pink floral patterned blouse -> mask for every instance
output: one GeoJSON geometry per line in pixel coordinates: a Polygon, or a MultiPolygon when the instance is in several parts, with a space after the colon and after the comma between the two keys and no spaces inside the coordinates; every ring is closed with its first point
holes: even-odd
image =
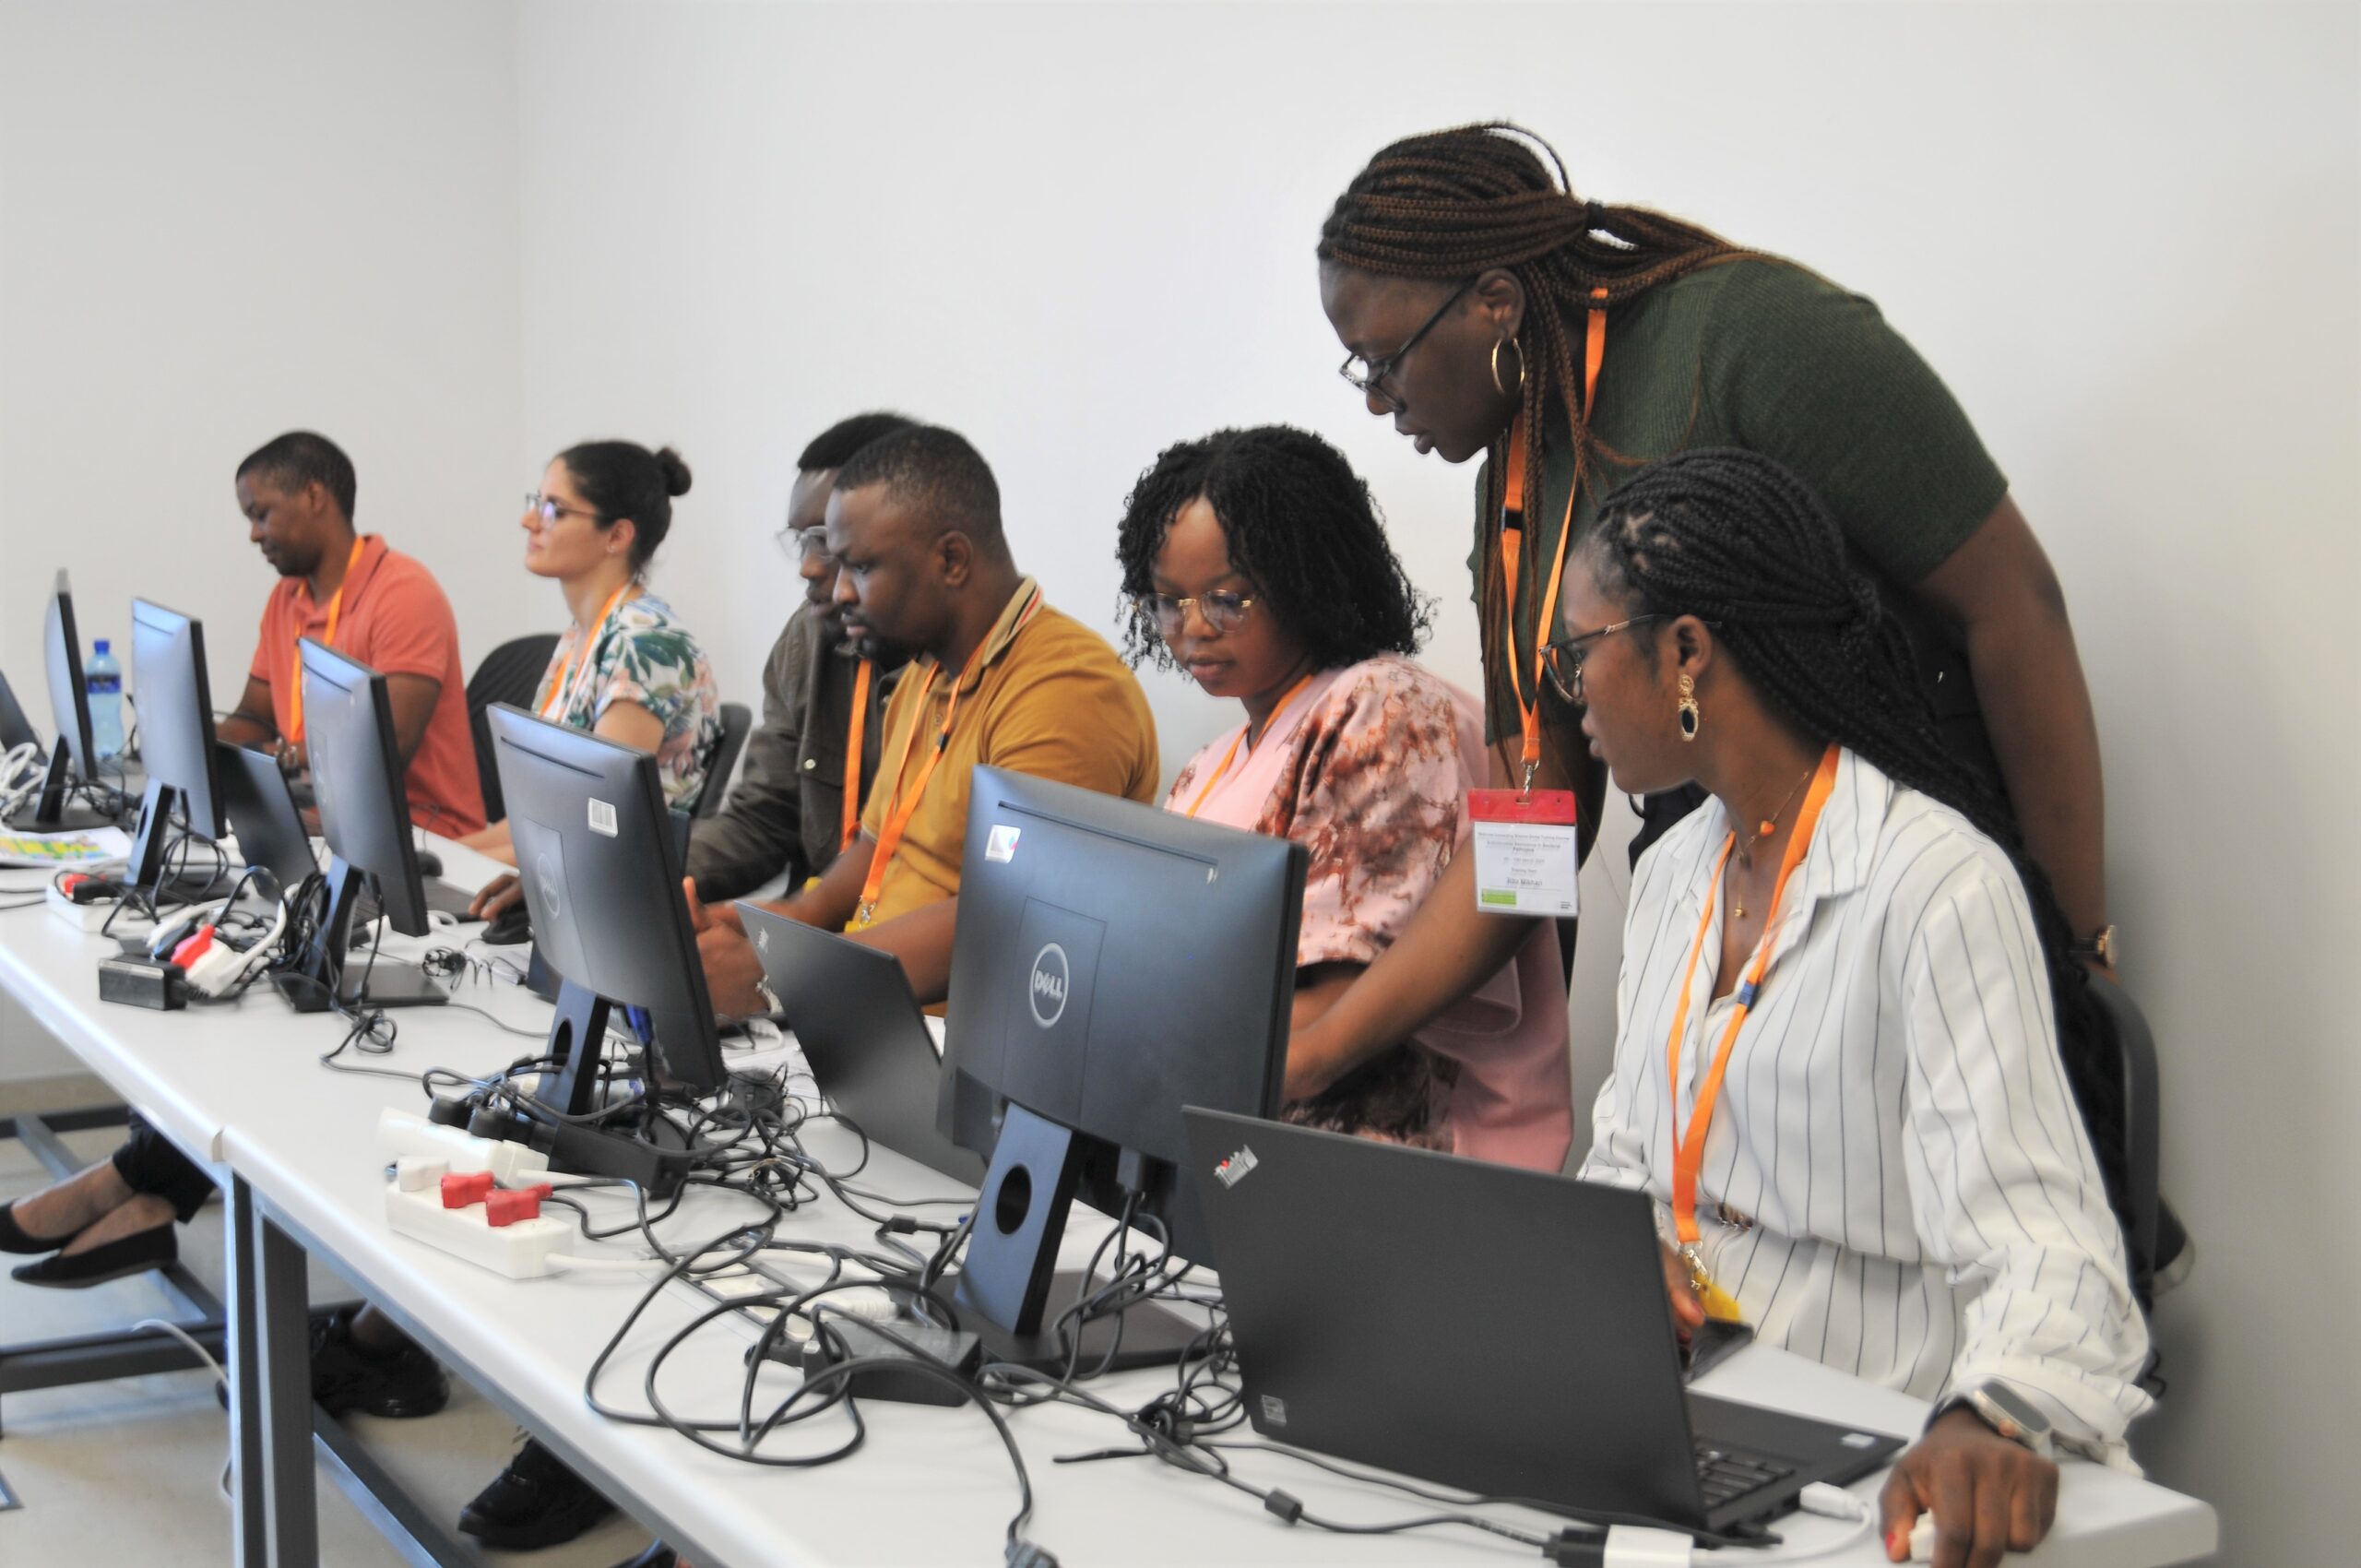
{"type": "MultiPolygon", "coordinates": [[[[1311,854],[1299,944],[1299,968],[1339,960],[1368,964],[1391,944],[1470,836],[1465,793],[1488,776],[1477,701],[1406,658],[1388,655],[1319,674],[1283,707],[1251,753],[1241,743],[1226,771],[1215,775],[1245,725],[1218,736],[1180,771],[1165,806],[1224,825],[1295,839],[1311,854]]],[[[1509,965],[1431,1026],[1359,1067],[1319,1097],[1287,1106],[1288,1119],[1536,1169],[1560,1170],[1572,1136],[1566,997],[1553,924],[1543,921],[1509,965]]]]}

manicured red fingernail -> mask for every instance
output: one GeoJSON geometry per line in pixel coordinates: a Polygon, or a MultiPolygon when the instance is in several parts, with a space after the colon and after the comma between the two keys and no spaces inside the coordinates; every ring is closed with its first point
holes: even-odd
{"type": "Polygon", "coordinates": [[[1905,1527],[1898,1526],[1888,1533],[1886,1539],[1886,1546],[1890,1556],[1893,1556],[1906,1550],[1908,1533],[1905,1527]]]}

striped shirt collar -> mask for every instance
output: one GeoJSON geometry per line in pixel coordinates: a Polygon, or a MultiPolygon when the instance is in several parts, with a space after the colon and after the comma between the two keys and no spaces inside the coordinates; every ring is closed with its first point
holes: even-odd
{"type": "MultiPolygon", "coordinates": [[[[1799,914],[1818,900],[1858,890],[1868,877],[1896,787],[1888,776],[1848,748],[1841,748],[1835,781],[1790,893],[1799,914]]],[[[1691,911],[1701,908],[1719,845],[1731,829],[1726,811],[1716,796],[1695,813],[1694,838],[1686,848],[1693,866],[1678,905],[1691,911]]]]}

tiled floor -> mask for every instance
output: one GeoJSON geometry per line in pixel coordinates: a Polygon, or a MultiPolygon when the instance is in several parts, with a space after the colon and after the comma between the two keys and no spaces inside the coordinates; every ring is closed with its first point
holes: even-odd
{"type": "MultiPolygon", "coordinates": [[[[0,1563],[90,1562],[93,1548],[109,1548],[108,1558],[149,1568],[228,1562],[231,1535],[231,1503],[220,1488],[228,1444],[228,1420],[213,1397],[208,1372],[190,1372],[8,1396],[0,1400],[0,1475],[22,1506],[0,1515],[0,1563]]],[[[353,1426],[374,1455],[430,1511],[447,1518],[504,1465],[516,1433],[504,1415],[464,1384],[456,1384],[451,1407],[432,1420],[395,1422],[355,1417],[353,1426]]],[[[172,1312],[175,1302],[152,1275],[76,1293],[20,1286],[0,1272],[0,1341],[18,1343],[136,1322],[172,1312]]],[[[321,1561],[337,1568],[391,1568],[402,1561],[323,1476],[320,1484],[321,1561]]],[[[532,1554],[486,1553],[486,1562],[544,1568],[607,1568],[635,1554],[647,1533],[620,1516],[567,1547],[532,1554]]],[[[222,1275],[221,1210],[209,1206],[181,1235],[182,1258],[217,1293],[222,1275]]],[[[15,1140],[0,1140],[0,1202],[44,1185],[47,1174],[15,1140]]],[[[66,1142],[95,1159],[113,1147],[118,1134],[99,1131],[70,1135],[66,1142]]],[[[314,1300],[337,1300],[353,1294],[335,1275],[314,1268],[314,1300]]]]}

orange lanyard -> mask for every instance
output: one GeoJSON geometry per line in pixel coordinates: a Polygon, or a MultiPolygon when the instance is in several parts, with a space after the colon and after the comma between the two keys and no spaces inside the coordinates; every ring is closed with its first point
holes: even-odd
{"type": "MultiPolygon", "coordinates": [[[[349,555],[345,572],[328,605],[326,628],[321,642],[333,648],[345,595],[367,543],[365,537],[357,537],[349,555]]],[[[291,694],[289,742],[299,744],[303,741],[304,730],[301,650],[302,636],[299,630],[294,666],[295,677],[291,694]]]]}
{"type": "MultiPolygon", "coordinates": [[[[882,830],[878,836],[851,929],[866,929],[872,922],[888,866],[944,752],[963,691],[980,666],[994,639],[989,638],[973,651],[951,689],[949,703],[924,765],[906,802],[903,797],[902,780],[918,726],[917,711],[904,733],[894,770],[895,789],[887,802],[882,830]]],[[[1003,643],[1021,632],[1040,607],[1041,600],[1037,587],[1003,643]]],[[[936,666],[919,702],[919,711],[931,699],[936,666]]]]}
{"type": "MultiPolygon", "coordinates": [[[[1539,695],[1544,648],[1553,639],[1554,621],[1575,506],[1580,493],[1579,471],[1571,483],[1553,562],[1536,626],[1529,696],[1523,664],[1514,648],[1514,611],[1523,538],[1523,495],[1527,438],[1522,413],[1511,430],[1503,492],[1503,515],[1500,537],[1504,588],[1505,622],[1503,643],[1507,647],[1512,687],[1522,715],[1523,791],[1529,796],[1540,756],[1539,695]],[[1517,527],[1508,526],[1510,514],[1519,518],[1517,527]]],[[[1595,286],[1585,328],[1584,419],[1592,418],[1604,350],[1607,289],[1595,286]]]]}
{"type": "Polygon", "coordinates": [[[847,743],[842,805],[842,827],[839,850],[849,848],[859,835],[866,712],[873,672],[873,660],[864,658],[859,662],[852,701],[852,710],[847,743]]]}
{"type": "Polygon", "coordinates": [[[1702,1268],[1692,1253],[1700,1234],[1695,1218],[1696,1186],[1714,1105],[1738,1036],[1769,968],[1785,888],[1805,854],[1835,779],[1840,751],[1832,743],[1826,750],[1806,794],[1777,874],[1762,936],[1742,974],[1734,1008],[1685,1130],[1679,1124],[1678,1107],[1680,1057],[1695,969],[1716,905],[1724,872],[1738,839],[1733,830],[1721,849],[1690,953],[1667,1047],[1667,1084],[1675,1153],[1672,1204],[1675,1229],[1694,1276],[1702,1277],[1702,1268]]]}
{"type": "MultiPolygon", "coordinates": [[[[1243,728],[1224,754],[1220,762],[1185,812],[1187,817],[1194,819],[1211,792],[1226,775],[1247,736],[1243,728]]],[[[1314,674],[1306,674],[1288,689],[1273,709],[1265,728],[1265,737],[1287,707],[1313,680],[1314,674]]]]}
{"type": "Polygon", "coordinates": [[[548,718],[554,709],[562,722],[564,710],[571,706],[573,692],[568,689],[567,677],[574,671],[575,653],[583,653],[585,657],[575,684],[587,678],[595,667],[596,646],[608,620],[635,583],[628,579],[609,597],[588,633],[561,665],[540,711],[540,717],[548,718]]]}

